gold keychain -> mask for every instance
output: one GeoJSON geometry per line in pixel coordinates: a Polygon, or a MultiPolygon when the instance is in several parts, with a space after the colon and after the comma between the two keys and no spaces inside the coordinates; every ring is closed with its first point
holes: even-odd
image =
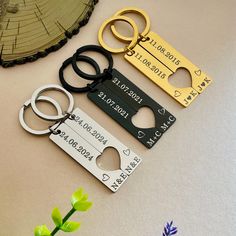
{"type": "Polygon", "coordinates": [[[210,78],[197,67],[164,40],[158,35],[150,30],[150,20],[148,15],[143,10],[136,8],[124,8],[116,13],[114,16],[106,20],[99,29],[98,38],[100,44],[107,50],[114,53],[125,53],[125,59],[131,63],[135,67],[143,73],[150,79],[181,104],[185,107],[189,106],[196,97],[205,90],[208,85],[212,82],[212,79],[210,78]],[[179,88],[175,87],[169,83],[168,78],[176,72],[180,68],[185,68],[190,74],[192,79],[192,83],[191,87],[179,88]],[[123,42],[129,43],[128,47],[115,49],[108,46],[103,39],[103,35],[105,28],[110,24],[112,32],[117,39],[123,42]],[[116,30],[113,23],[119,21],[123,21],[129,24],[133,29],[134,33],[132,38],[120,35],[116,30]],[[138,33],[138,27],[132,19],[123,15],[127,13],[134,13],[142,16],[145,20],[146,26],[142,33],[138,33]]]}

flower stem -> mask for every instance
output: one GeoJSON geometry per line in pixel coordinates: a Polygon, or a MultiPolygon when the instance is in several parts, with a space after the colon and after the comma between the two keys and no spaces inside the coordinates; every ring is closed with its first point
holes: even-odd
{"type": "MultiPolygon", "coordinates": [[[[62,222],[65,223],[72,215],[76,210],[73,208],[72,208],[63,219],[62,222]]],[[[57,227],[52,231],[51,236],[54,236],[60,229],[61,228],[57,227]]]]}

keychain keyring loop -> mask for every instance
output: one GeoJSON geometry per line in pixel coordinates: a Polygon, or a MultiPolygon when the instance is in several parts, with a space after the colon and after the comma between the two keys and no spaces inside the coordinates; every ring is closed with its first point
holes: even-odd
{"type": "Polygon", "coordinates": [[[132,49],[137,43],[139,34],[138,32],[138,28],[135,22],[131,19],[125,16],[114,16],[104,21],[99,30],[98,34],[98,38],[99,42],[103,48],[104,48],[108,51],[112,52],[113,53],[123,53],[127,51],[127,48],[132,49]],[[133,29],[134,33],[134,35],[129,45],[124,48],[120,48],[116,49],[110,47],[104,42],[103,38],[103,34],[105,29],[108,25],[113,23],[117,21],[123,21],[129,24],[130,24],[133,29]]]}
{"type": "MultiPolygon", "coordinates": [[[[138,8],[130,7],[128,8],[124,8],[117,12],[116,12],[114,16],[120,16],[129,13],[135,13],[143,17],[145,21],[146,26],[142,33],[140,33],[138,34],[144,37],[147,35],[150,30],[150,24],[151,26],[150,18],[144,10],[138,8]]],[[[122,41],[123,42],[128,42],[132,41],[132,37],[126,37],[122,35],[116,30],[115,25],[111,25],[111,30],[114,35],[117,39],[122,41]]]]}
{"type": "Polygon", "coordinates": [[[74,100],[72,95],[66,90],[62,87],[58,85],[54,84],[49,84],[51,85],[46,85],[41,87],[34,91],[34,92],[31,98],[31,105],[32,109],[36,115],[37,115],[41,118],[48,121],[57,121],[63,119],[65,116],[65,114],[59,114],[55,116],[55,115],[53,116],[47,115],[43,113],[38,109],[36,105],[36,101],[42,92],[50,90],[54,90],[59,91],[65,94],[67,97],[69,101],[69,105],[66,111],[67,113],[71,113],[74,107],[74,100]]]}
{"type": "MultiPolygon", "coordinates": [[[[35,130],[29,127],[26,123],[24,119],[24,114],[26,109],[30,107],[31,103],[31,99],[30,99],[26,101],[20,110],[19,115],[19,120],[22,127],[28,132],[35,135],[44,135],[49,133],[52,131],[49,128],[45,130],[35,130]]],[[[58,114],[62,114],[62,110],[60,106],[55,100],[50,97],[45,96],[41,96],[37,98],[37,102],[40,101],[44,101],[52,104],[56,109],[58,114]]]]}
{"type": "MultiPolygon", "coordinates": [[[[97,75],[91,75],[84,72],[77,66],[76,62],[81,53],[89,51],[92,51],[100,53],[107,59],[109,65],[108,66],[107,70],[110,71],[112,70],[113,66],[113,59],[111,53],[107,51],[103,48],[101,46],[95,45],[85,45],[87,46],[80,47],[73,56],[72,65],[73,68],[76,73],[83,78],[89,80],[98,80],[105,77],[106,76],[106,72],[100,73],[95,74],[97,75]]],[[[97,64],[96,61],[95,63],[97,64]]]]}
{"type": "MultiPolygon", "coordinates": [[[[91,87],[88,85],[84,87],[76,87],[72,86],[68,83],[65,81],[64,74],[63,75],[64,70],[68,65],[72,63],[73,59],[73,57],[71,57],[64,61],[59,71],[59,78],[62,85],[67,91],[78,93],[87,92],[91,90],[91,87]]],[[[95,70],[97,75],[101,74],[100,73],[100,68],[96,61],[91,58],[87,56],[81,55],[80,55],[76,57],[76,61],[82,61],[86,62],[92,66],[95,70]]]]}

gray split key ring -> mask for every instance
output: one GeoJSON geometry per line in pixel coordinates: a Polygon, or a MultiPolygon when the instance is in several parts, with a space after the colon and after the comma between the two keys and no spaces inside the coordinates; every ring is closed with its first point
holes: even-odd
{"type": "MultiPolygon", "coordinates": [[[[35,135],[43,135],[47,134],[51,132],[50,128],[49,128],[45,130],[35,130],[29,127],[26,123],[24,119],[24,115],[25,111],[31,105],[31,101],[30,99],[26,101],[20,110],[19,115],[19,120],[22,127],[28,132],[35,135]]],[[[58,114],[62,114],[62,110],[60,106],[55,100],[50,97],[45,96],[41,96],[37,98],[37,102],[40,101],[44,101],[52,104],[56,109],[58,114]]]]}
{"type": "Polygon", "coordinates": [[[51,85],[46,85],[39,88],[34,92],[31,98],[31,105],[32,109],[36,115],[45,120],[50,121],[58,121],[63,119],[66,115],[65,113],[71,113],[73,111],[74,105],[74,100],[72,95],[66,90],[60,86],[55,84],[49,84],[51,85]],[[49,90],[54,90],[59,91],[66,95],[69,101],[69,103],[68,107],[66,111],[64,114],[52,115],[47,115],[43,113],[37,108],[36,103],[37,99],[39,98],[40,94],[49,90]]]}

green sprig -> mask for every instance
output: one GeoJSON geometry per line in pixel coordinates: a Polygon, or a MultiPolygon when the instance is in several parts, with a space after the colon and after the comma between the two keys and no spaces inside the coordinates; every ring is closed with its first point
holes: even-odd
{"type": "Polygon", "coordinates": [[[46,225],[37,226],[35,229],[34,234],[36,236],[54,236],[58,231],[69,232],[73,232],[79,229],[80,228],[80,224],[79,222],[75,222],[69,221],[67,220],[77,211],[87,211],[92,206],[92,202],[87,201],[88,199],[88,194],[85,194],[82,188],[79,188],[78,190],[73,193],[71,197],[71,201],[72,209],[68,212],[64,218],[62,218],[60,211],[58,208],[54,208],[51,215],[53,221],[55,225],[56,226],[52,232],[48,229],[46,225]]]}

